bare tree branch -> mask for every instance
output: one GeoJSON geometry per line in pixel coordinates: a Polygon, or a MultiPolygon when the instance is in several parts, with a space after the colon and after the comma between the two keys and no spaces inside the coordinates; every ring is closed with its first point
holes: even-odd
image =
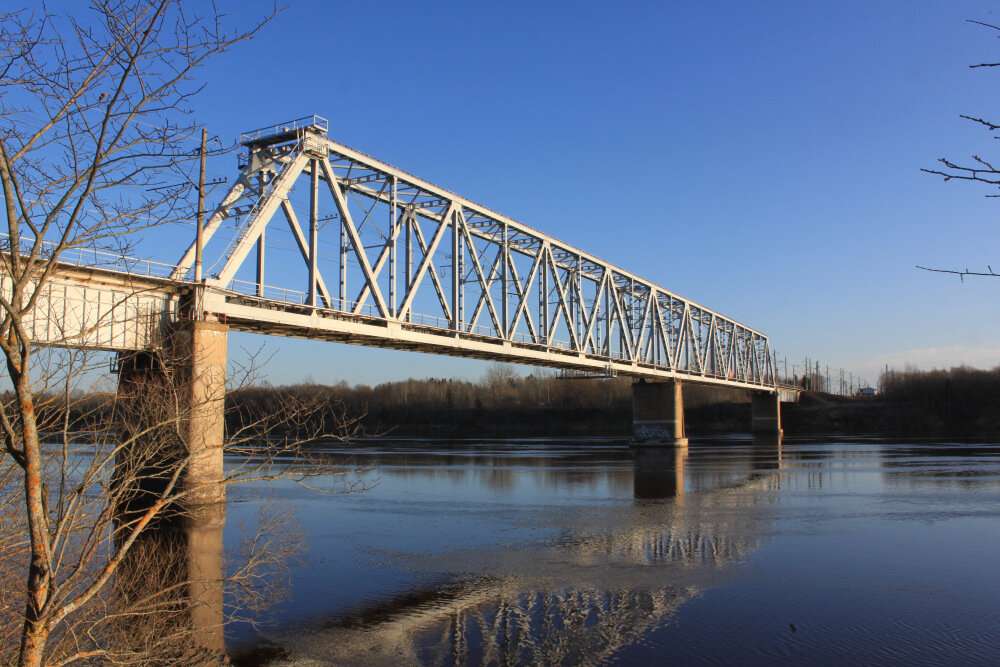
{"type": "MultiPolygon", "coordinates": [[[[190,219],[194,208],[189,189],[163,186],[189,180],[185,170],[196,154],[187,148],[197,126],[190,121],[191,101],[205,85],[195,79],[199,66],[254,35],[276,14],[276,8],[243,29],[229,30],[214,5],[183,4],[181,0],[90,0],[87,12],[62,16],[39,9],[0,13],[0,187],[6,224],[0,251],[0,345],[11,389],[0,397],[0,517],[0,662],[36,665],[95,660],[118,664],[149,664],[154,658],[172,664],[204,664],[215,648],[189,644],[197,603],[193,588],[215,586],[219,581],[191,576],[177,561],[187,557],[178,527],[195,521],[199,485],[185,481],[193,460],[186,424],[200,405],[190,399],[191,372],[182,371],[183,354],[173,347],[165,360],[147,351],[148,368],[121,371],[133,375],[115,390],[80,387],[97,362],[82,351],[40,347],[31,335],[39,304],[65,252],[76,249],[129,252],[143,230],[190,219]],[[173,572],[164,584],[146,568],[157,567],[173,572]]],[[[282,395],[275,410],[230,414],[227,449],[240,458],[220,484],[284,478],[327,491],[355,491],[365,484],[306,451],[320,437],[349,438],[359,423],[341,415],[331,424],[315,416],[330,406],[282,395]],[[329,488],[313,483],[317,471],[342,482],[329,488]]],[[[280,523],[263,518],[228,580],[256,605],[276,596],[271,577],[296,541],[279,531],[280,523]]],[[[84,336],[63,334],[60,344],[70,348],[82,344],[84,336]]],[[[258,370],[252,362],[244,379],[258,370]]]]}
{"type": "MultiPolygon", "coordinates": [[[[937,160],[944,168],[929,169],[921,168],[922,172],[942,177],[944,181],[959,180],[976,182],[1000,189],[1000,171],[992,161],[974,153],[971,164],[963,164],[942,157],[937,160]]],[[[988,272],[964,270],[930,268],[917,265],[918,269],[927,271],[957,275],[963,283],[966,276],[979,276],[1000,277],[988,266],[988,272]]],[[[981,126],[991,133],[1000,130],[1000,124],[978,116],[962,115],[960,117],[981,126]]],[[[1000,33],[1000,26],[976,20],[969,20],[968,22],[988,28],[996,33],[1000,33]]],[[[970,66],[971,68],[994,67],[1000,66],[1000,62],[986,62],[970,66]]],[[[1000,197],[1000,194],[989,194],[985,196],[993,198],[1000,197]]],[[[995,139],[1000,137],[994,134],[995,139]]]]}
{"type": "Polygon", "coordinates": [[[985,272],[974,272],[967,269],[961,270],[941,269],[924,267],[917,265],[916,268],[927,271],[957,275],[964,283],[964,276],[981,276],[1000,277],[1000,274],[994,272],[990,266],[987,267],[989,271],[985,272]]]}

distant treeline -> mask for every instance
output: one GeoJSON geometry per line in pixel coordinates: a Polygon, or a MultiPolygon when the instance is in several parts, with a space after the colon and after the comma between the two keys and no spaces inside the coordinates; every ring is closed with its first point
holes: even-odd
{"type": "Polygon", "coordinates": [[[820,394],[806,395],[801,405],[785,409],[783,416],[787,432],[849,432],[853,433],[987,435],[1000,434],[1000,366],[989,371],[962,366],[944,370],[887,370],[880,375],[878,396],[873,400],[845,400],[820,394]]]}
{"type": "Polygon", "coordinates": [[[883,400],[892,404],[910,406],[914,409],[916,421],[921,422],[932,428],[940,428],[952,432],[1000,433],[1000,367],[989,370],[961,366],[945,370],[920,371],[911,369],[900,371],[890,370],[882,374],[881,381],[883,400]]]}
{"type": "MultiPolygon", "coordinates": [[[[253,387],[232,392],[227,398],[235,425],[242,416],[280,408],[284,397],[316,401],[325,408],[321,417],[327,425],[339,419],[359,419],[367,433],[403,435],[570,435],[583,434],[628,436],[631,432],[631,379],[563,379],[547,372],[520,377],[509,367],[497,365],[489,368],[482,379],[476,382],[451,379],[412,379],[369,386],[301,384],[279,388],[253,387]]],[[[723,422],[740,422],[744,431],[749,425],[748,399],[743,392],[722,388],[686,385],[684,389],[687,413],[700,416],[691,426],[694,430],[712,430],[724,427],[723,422]]]]}
{"type": "MultiPolygon", "coordinates": [[[[331,386],[308,383],[281,387],[259,386],[230,391],[226,396],[228,431],[232,433],[263,415],[289,419],[278,428],[336,433],[339,424],[356,420],[364,434],[376,435],[472,437],[485,436],[556,436],[589,435],[627,437],[631,432],[631,378],[569,380],[544,372],[521,377],[507,366],[492,366],[479,381],[444,379],[405,380],[372,386],[339,384],[331,386]],[[302,404],[310,407],[293,415],[291,411],[302,404]]],[[[849,398],[807,391],[799,404],[782,404],[782,420],[786,433],[856,433],[952,435],[1000,435],[1000,367],[986,371],[963,366],[945,370],[889,370],[881,374],[878,395],[873,399],[849,398]]],[[[683,391],[688,432],[747,432],[750,424],[749,398],[744,391],[686,383],[683,391]]],[[[57,396],[40,395],[37,406],[47,430],[63,427],[85,431],[110,422],[111,394],[76,395],[66,423],[64,402],[57,396]]],[[[0,400],[12,401],[10,393],[3,393],[0,400]]]]}

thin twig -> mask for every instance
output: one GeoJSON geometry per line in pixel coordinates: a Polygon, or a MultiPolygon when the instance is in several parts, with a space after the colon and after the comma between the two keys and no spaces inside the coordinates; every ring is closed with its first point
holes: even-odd
{"type": "Polygon", "coordinates": [[[917,265],[916,268],[927,271],[951,274],[959,276],[963,283],[965,276],[975,276],[1000,277],[1000,275],[992,270],[991,266],[987,265],[988,271],[986,272],[974,272],[967,269],[959,271],[960,270],[945,269],[931,268],[917,265]]]}

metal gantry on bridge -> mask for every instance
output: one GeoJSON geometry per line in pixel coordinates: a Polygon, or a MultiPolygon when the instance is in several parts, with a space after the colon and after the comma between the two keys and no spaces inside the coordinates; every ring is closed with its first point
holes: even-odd
{"type": "Polygon", "coordinates": [[[247,152],[238,177],[206,223],[201,243],[192,243],[170,278],[203,286],[197,306],[237,329],[547,366],[576,371],[620,374],[651,379],[682,379],[761,390],[775,387],[768,338],[759,332],[534,229],[328,138],[326,119],[314,116],[241,135],[247,152]],[[280,233],[293,238],[297,269],[268,257],[268,238],[280,233]]]}

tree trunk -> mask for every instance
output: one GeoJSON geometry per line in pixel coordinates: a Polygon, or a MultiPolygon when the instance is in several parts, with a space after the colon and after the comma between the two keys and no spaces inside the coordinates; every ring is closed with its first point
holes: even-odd
{"type": "Polygon", "coordinates": [[[17,392],[22,432],[25,464],[24,471],[24,488],[30,537],[31,557],[27,580],[27,596],[24,627],[20,651],[19,666],[40,665],[48,631],[44,617],[51,581],[51,570],[46,542],[49,531],[44,487],[42,481],[42,459],[37,427],[35,408],[27,368],[28,354],[21,352],[20,369],[9,363],[8,368],[17,392]]]}
{"type": "Polygon", "coordinates": [[[18,663],[19,667],[41,667],[44,649],[48,631],[44,622],[27,618],[25,622],[22,634],[22,638],[18,663]]]}

